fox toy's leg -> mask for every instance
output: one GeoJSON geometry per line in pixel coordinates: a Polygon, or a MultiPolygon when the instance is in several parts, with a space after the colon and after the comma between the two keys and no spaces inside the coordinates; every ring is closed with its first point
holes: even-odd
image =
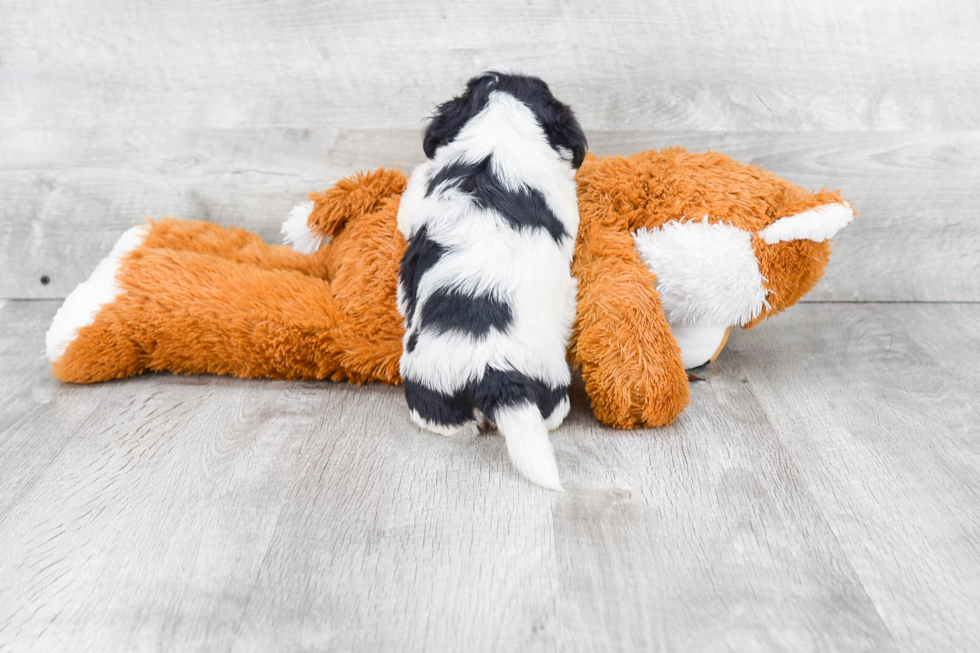
{"type": "Polygon", "coordinates": [[[270,270],[291,270],[322,279],[329,279],[325,252],[318,252],[311,255],[304,255],[287,246],[267,244],[256,234],[237,227],[224,227],[208,222],[164,218],[149,221],[150,229],[144,242],[144,247],[194,252],[216,256],[226,260],[270,270]]]}
{"type": "Polygon", "coordinates": [[[344,322],[334,333],[334,342],[347,375],[354,381],[400,382],[399,368],[404,332],[396,301],[399,266],[407,244],[396,226],[400,195],[406,184],[406,177],[397,170],[380,169],[370,173],[363,173],[341,180],[325,192],[310,194],[310,202],[296,207],[281,229],[286,239],[297,249],[321,260],[329,275],[334,298],[343,312],[344,322]]]}
{"type": "Polygon", "coordinates": [[[656,288],[656,280],[643,263],[628,232],[610,229],[600,218],[582,223],[572,271],[579,280],[578,311],[573,336],[574,365],[581,371],[596,417],[605,424],[619,428],[667,425],[674,421],[689,401],[689,387],[680,352],[662,310],[656,288]]]}
{"type": "Polygon", "coordinates": [[[73,291],[57,315],[48,334],[48,352],[54,375],[64,381],[86,383],[130,376],[147,371],[230,374],[235,376],[305,379],[343,378],[347,376],[339,365],[331,335],[340,316],[328,282],[294,270],[268,269],[204,253],[146,246],[153,233],[148,225],[130,229],[90,279],[73,291]]]}

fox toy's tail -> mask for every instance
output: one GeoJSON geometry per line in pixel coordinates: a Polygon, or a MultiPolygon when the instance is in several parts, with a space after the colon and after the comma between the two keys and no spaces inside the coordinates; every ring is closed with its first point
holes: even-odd
{"type": "Polygon", "coordinates": [[[55,317],[47,336],[47,351],[54,375],[65,382],[90,383],[164,370],[182,373],[213,373],[249,377],[316,379],[338,377],[341,371],[333,335],[340,314],[320,259],[300,255],[286,247],[265,245],[258,236],[236,229],[226,229],[209,223],[164,219],[135,227],[125,233],[90,278],[73,291],[55,317]]]}
{"type": "Polygon", "coordinates": [[[560,480],[554,452],[550,442],[547,427],[539,409],[534,403],[524,403],[519,405],[498,408],[494,414],[494,420],[499,430],[505,438],[509,455],[514,466],[518,471],[532,482],[549,489],[557,491],[563,491],[560,480]]]}

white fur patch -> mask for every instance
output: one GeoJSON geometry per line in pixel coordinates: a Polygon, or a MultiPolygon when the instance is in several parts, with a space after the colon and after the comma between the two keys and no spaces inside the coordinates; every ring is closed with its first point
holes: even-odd
{"type": "Polygon", "coordinates": [[[700,324],[741,326],[755,318],[767,305],[767,292],[751,242],[751,233],[727,224],[710,224],[705,216],[704,221],[668,222],[660,228],[638,230],[634,235],[635,245],[648,268],[657,278],[657,288],[667,320],[672,324],[700,324]]]}
{"type": "MultiPolygon", "coordinates": [[[[491,94],[485,108],[467,123],[453,141],[439,148],[432,160],[422,163],[413,170],[400,204],[397,221],[399,231],[408,239],[420,224],[431,220],[431,215],[445,214],[445,200],[435,193],[425,198],[429,179],[439,170],[454,161],[475,163],[493,154],[494,171],[505,187],[513,191],[523,187],[532,187],[542,193],[549,207],[560,219],[572,236],[569,252],[574,249],[574,236],[578,231],[579,219],[574,169],[549,144],[535,116],[525,104],[505,93],[496,91],[491,94]]],[[[464,207],[469,200],[461,196],[457,205],[464,207]]]]}
{"type": "Polygon", "coordinates": [[[423,418],[416,410],[410,410],[410,416],[413,422],[419,427],[428,431],[444,437],[471,436],[477,435],[479,431],[480,420],[475,419],[464,423],[458,426],[452,426],[435,423],[423,418]]]}
{"type": "Polygon", "coordinates": [[[831,238],[842,228],[854,219],[854,213],[848,204],[844,202],[824,205],[792,216],[787,216],[777,220],[759,232],[760,237],[768,244],[772,245],[780,242],[796,240],[808,240],[820,242],[831,238]]]}
{"type": "Polygon", "coordinates": [[[684,369],[690,369],[701,366],[708,362],[719,349],[729,327],[725,326],[715,326],[671,324],[672,333],[681,351],[684,369]]]}
{"type": "MultiPolygon", "coordinates": [[[[566,352],[576,308],[577,281],[569,272],[579,220],[574,169],[553,150],[530,108],[506,93],[493,92],[485,108],[469,121],[452,141],[438,149],[433,159],[415,167],[399,205],[398,228],[408,239],[424,225],[430,237],[448,250],[418,284],[416,306],[420,308],[434,291],[445,286],[473,294],[490,292],[506,301],[512,309],[513,322],[504,334],[494,330],[479,339],[457,332],[419,334],[416,349],[401,356],[400,372],[405,379],[422,383],[429,388],[449,395],[482,376],[488,366],[503,370],[514,369],[557,387],[570,383],[566,352]],[[456,161],[477,162],[492,154],[495,174],[509,190],[528,186],[540,192],[569,235],[560,244],[544,231],[514,230],[492,207],[480,208],[466,194],[451,191],[435,192],[426,197],[427,182],[438,170],[456,161]]],[[[404,298],[399,288],[399,309],[403,316],[407,313],[404,298]]],[[[417,324],[406,324],[406,343],[417,324]]],[[[420,320],[420,310],[416,310],[414,320],[420,320]]]]}
{"type": "Polygon", "coordinates": [[[553,449],[549,439],[548,432],[537,406],[529,403],[519,406],[499,409],[495,418],[498,429],[504,436],[512,463],[517,470],[532,482],[548,489],[563,491],[553,449]]]}
{"type": "MultiPolygon", "coordinates": [[[[522,233],[499,227],[492,211],[470,210],[454,237],[440,240],[444,243],[452,243],[456,250],[444,255],[422,279],[418,287],[419,305],[435,290],[447,285],[471,294],[491,293],[508,298],[513,308],[513,323],[505,334],[494,329],[480,338],[457,332],[437,333],[421,331],[415,351],[401,357],[401,374],[411,380],[423,380],[427,387],[450,394],[483,375],[488,366],[500,369],[517,369],[557,387],[570,384],[570,374],[566,359],[566,348],[575,314],[577,281],[569,272],[570,254],[559,248],[546,232],[522,233]]],[[[404,298],[399,292],[401,310],[405,315],[404,298]]]]}
{"type": "Polygon", "coordinates": [[[122,259],[143,243],[150,230],[149,225],[139,225],[129,229],[118,239],[109,255],[101,261],[89,278],[77,286],[67,298],[56,314],[46,335],[46,351],[48,359],[52,362],[59,360],[76,336],[78,330],[93,323],[102,307],[114,301],[121,293],[116,277],[122,259]]]}
{"type": "Polygon", "coordinates": [[[315,202],[311,200],[297,205],[291,209],[286,220],[282,223],[281,232],[285,243],[290,245],[296,251],[303,254],[312,254],[319,250],[327,241],[326,237],[311,230],[308,225],[308,220],[315,206],[315,202]]]}

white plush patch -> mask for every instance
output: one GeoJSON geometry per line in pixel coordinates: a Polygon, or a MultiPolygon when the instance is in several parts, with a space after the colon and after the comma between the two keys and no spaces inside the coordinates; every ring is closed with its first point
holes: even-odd
{"type": "Polygon", "coordinates": [[[312,254],[319,250],[327,241],[326,237],[311,230],[308,225],[308,220],[315,206],[315,202],[311,200],[297,205],[291,209],[286,220],[282,223],[281,232],[285,243],[290,245],[296,251],[303,254],[312,254]]]}
{"type": "Polygon", "coordinates": [[[505,438],[509,455],[515,468],[532,482],[548,489],[563,491],[553,449],[549,439],[548,432],[537,406],[530,404],[499,409],[495,419],[498,428],[505,438]]]}
{"type": "Polygon", "coordinates": [[[842,228],[854,219],[854,213],[848,204],[844,202],[824,205],[792,216],[787,216],[777,220],[758,233],[767,244],[773,245],[780,242],[796,240],[808,240],[820,242],[831,238],[842,228]]]}
{"type": "Polygon", "coordinates": [[[88,279],[77,286],[67,298],[56,314],[46,335],[46,351],[48,359],[52,362],[59,360],[76,336],[78,330],[93,323],[102,307],[114,301],[121,292],[116,277],[122,259],[143,243],[150,230],[149,225],[141,225],[130,228],[116,242],[109,256],[102,260],[88,279]]]}
{"type": "Polygon", "coordinates": [[[725,326],[715,326],[671,324],[672,333],[681,351],[684,369],[691,369],[706,364],[719,349],[729,327],[725,326]]]}
{"type": "Polygon", "coordinates": [[[755,318],[767,305],[767,292],[751,242],[751,233],[727,224],[710,224],[705,216],[703,221],[668,222],[660,228],[638,230],[634,235],[635,245],[648,268],[657,278],[657,288],[667,320],[672,324],[700,324],[741,326],[755,318]]]}

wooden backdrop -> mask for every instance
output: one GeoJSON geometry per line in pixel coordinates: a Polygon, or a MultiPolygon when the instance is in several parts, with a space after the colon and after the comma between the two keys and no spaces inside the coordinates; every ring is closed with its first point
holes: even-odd
{"type": "Polygon", "coordinates": [[[770,4],[753,0],[472,2],[467,0],[255,1],[0,0],[0,298],[63,297],[92,270],[123,229],[145,216],[169,215],[244,226],[278,242],[278,224],[294,203],[356,170],[396,164],[407,168],[421,160],[419,126],[433,104],[457,92],[467,77],[489,66],[512,66],[543,76],[576,109],[597,153],[626,153],[674,144],[722,150],[745,162],[755,162],[807,187],[841,187],[863,215],[839,236],[827,276],[810,300],[980,301],[980,4],[973,0],[910,2],[870,0],[797,0],[770,4]]]}

